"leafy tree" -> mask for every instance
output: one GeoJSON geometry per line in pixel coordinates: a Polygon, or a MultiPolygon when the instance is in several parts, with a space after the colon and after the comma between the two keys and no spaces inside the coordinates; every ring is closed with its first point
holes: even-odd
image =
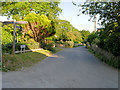
{"type": "Polygon", "coordinates": [[[20,20],[20,19],[24,19],[24,17],[28,14],[32,12],[35,12],[37,14],[39,13],[40,15],[44,14],[48,16],[50,20],[51,19],[55,19],[56,16],[60,14],[59,13],[62,11],[58,6],[58,4],[61,2],[2,2],[1,13],[1,15],[8,16],[8,19],[11,15],[13,18],[13,19],[20,20]]]}
{"type": "Polygon", "coordinates": [[[87,40],[89,43],[91,45],[93,41],[97,36],[97,34],[93,32],[88,36],[87,40]]]}
{"type": "Polygon", "coordinates": [[[7,32],[3,26],[2,31],[1,40],[1,44],[4,45],[12,42],[13,41],[13,37],[11,33],[7,32]]]}
{"type": "Polygon", "coordinates": [[[24,36],[26,34],[33,38],[35,38],[33,39],[37,42],[41,41],[45,38],[49,36],[51,36],[55,34],[55,31],[54,22],[48,19],[47,16],[43,15],[42,13],[41,17],[39,14],[31,13],[27,15],[26,16],[24,19],[26,21],[28,21],[28,24],[24,25],[23,32],[25,33],[24,36]]]}
{"type": "MultiPolygon", "coordinates": [[[[101,25],[105,26],[104,27],[104,30],[102,30],[97,38],[95,38],[95,35],[90,35],[88,38],[88,40],[91,44],[92,40],[93,42],[96,41],[97,41],[97,39],[101,40],[97,43],[96,43],[99,47],[104,49],[108,51],[109,52],[110,52],[116,56],[119,56],[120,54],[120,31],[119,33],[120,27],[120,1],[116,2],[94,2],[93,0],[89,0],[92,2],[88,2],[90,1],[88,0],[84,3],[77,6],[81,7],[80,11],[84,14],[88,14],[90,15],[90,19],[96,15],[99,15],[99,20],[101,21],[101,25]]],[[[72,3],[75,5],[78,5],[74,3],[72,3]]]]}
{"type": "Polygon", "coordinates": [[[100,39],[100,43],[98,43],[98,46],[110,52],[116,56],[120,55],[120,47],[119,49],[120,45],[120,34],[119,29],[120,31],[120,25],[119,27],[118,23],[112,23],[114,24],[110,24],[105,27],[103,31],[101,31],[101,33],[99,37],[100,39]]]}
{"type": "Polygon", "coordinates": [[[73,41],[77,38],[76,37],[72,32],[67,32],[67,41],[73,41]]]}
{"type": "MultiPolygon", "coordinates": [[[[61,8],[58,7],[58,4],[61,2],[51,2],[47,1],[49,2],[2,2],[1,9],[1,15],[3,16],[7,16],[9,18],[11,15],[12,17],[12,18],[17,20],[18,21],[22,20],[26,17],[25,16],[32,12],[36,13],[37,14],[41,15],[43,14],[47,16],[50,20],[55,21],[55,20],[57,16],[62,11],[61,8]]],[[[12,33],[13,31],[13,25],[6,25],[5,28],[6,28],[5,30],[12,33]]],[[[20,36],[21,34],[20,30],[17,29],[16,31],[17,33],[16,35],[20,36]]]]}
{"type": "Polygon", "coordinates": [[[91,33],[87,30],[86,32],[86,30],[82,30],[81,32],[83,41],[87,39],[90,34],[91,33]]]}
{"type": "Polygon", "coordinates": [[[76,30],[74,32],[73,30],[74,37],[75,35],[75,39],[72,41],[79,43],[77,42],[82,42],[82,35],[80,31],[76,30]]]}
{"type": "Polygon", "coordinates": [[[55,27],[56,25],[56,32],[55,36],[58,36],[53,38],[56,38],[57,40],[70,41],[68,40],[76,42],[81,42],[82,38],[81,32],[77,29],[72,26],[69,21],[63,20],[57,20],[55,27]]]}
{"type": "Polygon", "coordinates": [[[58,40],[60,39],[61,40],[67,40],[67,32],[71,31],[72,28],[70,27],[72,27],[70,23],[71,22],[69,22],[65,20],[57,20],[57,22],[55,24],[56,31],[56,35],[58,40]]]}
{"type": "MultiPolygon", "coordinates": [[[[94,17],[94,16],[98,14],[100,18],[98,19],[101,20],[101,24],[104,25],[106,23],[110,23],[119,22],[120,8],[120,1],[116,2],[95,2],[92,0],[90,2],[87,0],[86,1],[86,2],[82,4],[80,4],[77,6],[82,8],[78,11],[80,11],[84,14],[89,14],[90,15],[90,19],[94,17]]],[[[76,5],[78,4],[74,4],[74,2],[73,1],[73,4],[76,5]]],[[[80,15],[79,13],[78,16],[80,15]]]]}

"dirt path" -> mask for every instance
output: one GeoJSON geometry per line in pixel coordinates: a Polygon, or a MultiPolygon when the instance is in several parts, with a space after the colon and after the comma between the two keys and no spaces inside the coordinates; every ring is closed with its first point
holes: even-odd
{"type": "Polygon", "coordinates": [[[47,58],[41,62],[31,67],[21,71],[13,72],[3,73],[3,88],[118,88],[118,71],[115,69],[110,67],[105,64],[104,64],[98,60],[83,47],[79,47],[75,48],[70,48],[72,49],[67,48],[62,51],[59,52],[52,56],[47,58]]]}

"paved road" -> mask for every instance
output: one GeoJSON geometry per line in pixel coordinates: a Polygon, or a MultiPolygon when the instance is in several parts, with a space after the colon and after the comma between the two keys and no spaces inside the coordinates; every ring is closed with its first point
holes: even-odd
{"type": "Polygon", "coordinates": [[[117,70],[106,65],[102,63],[98,60],[83,47],[76,47],[78,48],[73,48],[69,49],[67,48],[62,51],[59,52],[52,56],[47,58],[41,62],[40,62],[32,67],[26,69],[21,71],[13,72],[3,73],[3,88],[118,88],[118,72],[117,70]]]}

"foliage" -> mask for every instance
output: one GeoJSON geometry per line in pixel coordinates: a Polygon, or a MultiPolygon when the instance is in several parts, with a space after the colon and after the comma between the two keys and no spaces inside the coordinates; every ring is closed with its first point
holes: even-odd
{"type": "Polygon", "coordinates": [[[56,41],[57,44],[64,44],[65,42],[61,40],[60,41],[56,41]]]}
{"type": "Polygon", "coordinates": [[[98,19],[101,20],[101,24],[104,25],[106,23],[112,23],[120,21],[119,20],[119,16],[120,12],[119,14],[120,5],[120,1],[118,2],[94,2],[93,0],[89,2],[90,1],[86,0],[86,2],[82,4],[77,5],[80,7],[81,7],[79,11],[80,11],[84,14],[89,14],[90,16],[90,21],[91,19],[91,18],[98,14],[100,18],[98,19]]]}
{"type": "MultiPolygon", "coordinates": [[[[81,7],[80,11],[84,14],[88,14],[90,15],[90,19],[96,15],[100,15],[99,16],[98,22],[100,19],[101,23],[101,24],[104,28],[105,29],[100,31],[102,32],[98,33],[90,35],[88,38],[89,43],[91,44],[93,41],[93,43],[98,45],[101,48],[108,51],[109,52],[110,52],[116,56],[119,56],[120,54],[120,31],[119,33],[120,27],[120,1],[116,2],[92,2],[94,1],[90,2],[86,1],[86,2],[77,6],[81,7]],[[97,38],[96,35],[96,34],[97,34],[97,38]]],[[[75,5],[78,5],[74,3],[72,3],[75,5]]]]}
{"type": "Polygon", "coordinates": [[[91,33],[87,30],[86,32],[86,30],[82,30],[81,32],[83,41],[85,41],[88,37],[90,34],[91,33]]]}
{"type": "Polygon", "coordinates": [[[42,13],[41,17],[39,14],[31,13],[27,15],[26,16],[24,19],[26,21],[28,21],[28,24],[25,25],[23,31],[23,32],[33,38],[36,42],[40,42],[41,41],[45,38],[49,36],[51,36],[55,34],[55,31],[54,22],[48,19],[47,16],[43,15],[42,13]]]}
{"type": "MultiPolygon", "coordinates": [[[[9,43],[8,43],[4,45],[2,45],[2,53],[7,53],[12,54],[13,42],[9,43]]],[[[15,49],[16,51],[20,51],[21,50],[20,46],[22,45],[26,45],[26,48],[24,49],[28,50],[29,49],[26,43],[16,43],[15,45],[15,49]]]]}
{"type": "Polygon", "coordinates": [[[72,26],[73,25],[69,24],[71,23],[65,20],[57,20],[55,24],[56,32],[55,36],[53,38],[57,40],[69,41],[80,42],[82,41],[82,36],[80,31],[72,26]]]}
{"type": "MultiPolygon", "coordinates": [[[[32,49],[36,49],[40,48],[40,47],[39,43],[34,41],[34,39],[29,39],[29,40],[18,42],[20,43],[15,43],[15,51],[20,51],[21,50],[20,46],[22,45],[26,45],[26,49],[25,47],[26,50],[32,49]]],[[[5,53],[10,53],[11,55],[12,52],[13,42],[6,42],[6,44],[2,44],[2,52],[5,53]]],[[[24,40],[26,39],[25,37],[24,40]]],[[[5,35],[5,37],[6,37],[6,36],[5,35]]],[[[13,38],[12,39],[13,41],[13,38]]]]}
{"type": "Polygon", "coordinates": [[[120,31],[120,26],[118,26],[118,23],[116,23],[107,25],[106,26],[105,28],[104,31],[102,31],[99,37],[100,37],[100,44],[99,42],[98,46],[110,52],[116,56],[120,55],[120,47],[119,49],[120,45],[120,34],[119,29],[120,31]]]}
{"type": "Polygon", "coordinates": [[[116,68],[120,68],[120,63],[119,62],[120,56],[115,56],[112,54],[98,47],[92,47],[87,50],[89,51],[95,55],[97,57],[103,62],[111,66],[116,68]]]}
{"type": "Polygon", "coordinates": [[[76,38],[72,40],[77,43],[82,42],[82,33],[80,31],[76,30],[74,31],[73,32],[73,33],[75,37],[76,38]]]}
{"type": "Polygon", "coordinates": [[[69,48],[73,48],[74,44],[74,42],[72,41],[66,41],[65,46],[65,47],[69,48]]]}
{"type": "Polygon", "coordinates": [[[76,39],[76,36],[71,32],[67,32],[67,39],[68,41],[72,41],[76,39]]]}
{"type": "Polygon", "coordinates": [[[89,35],[87,41],[91,44],[89,45],[94,44],[95,44],[99,46],[101,48],[108,51],[109,53],[110,51],[113,55],[118,56],[120,55],[120,47],[119,49],[120,45],[120,31],[119,33],[120,26],[118,26],[118,23],[113,23],[115,24],[110,24],[106,25],[106,26],[103,31],[102,29],[100,33],[96,32],[97,33],[91,33],[93,34],[89,35]]]}
{"type": "Polygon", "coordinates": [[[93,32],[88,36],[87,40],[89,43],[91,45],[93,41],[97,36],[97,34],[93,32]]]}
{"type": "Polygon", "coordinates": [[[41,43],[43,45],[41,45],[43,49],[53,51],[51,52],[55,52],[55,50],[53,46],[55,45],[55,42],[51,40],[46,40],[48,41],[45,41],[41,43]]]}
{"type": "Polygon", "coordinates": [[[65,20],[57,20],[55,24],[56,31],[56,35],[55,33],[56,37],[54,37],[55,39],[60,40],[64,40],[64,42],[67,38],[67,33],[70,29],[70,22],[69,22],[65,20]]]}
{"type": "Polygon", "coordinates": [[[2,32],[1,41],[2,46],[3,45],[13,42],[13,36],[11,35],[12,34],[4,30],[4,28],[2,28],[2,32]]]}
{"type": "Polygon", "coordinates": [[[23,43],[27,43],[26,44],[29,49],[36,49],[40,48],[39,42],[34,41],[34,39],[30,38],[32,39],[30,39],[23,43]]]}
{"type": "Polygon", "coordinates": [[[62,11],[58,6],[58,4],[61,2],[2,2],[1,13],[1,15],[8,16],[8,17],[12,16],[13,19],[19,20],[24,19],[25,16],[32,12],[36,12],[35,13],[40,15],[44,14],[48,16],[50,20],[51,19],[55,19],[56,16],[60,14],[59,13],[62,11]]]}
{"type": "Polygon", "coordinates": [[[100,41],[99,37],[97,37],[93,40],[92,44],[94,44],[98,45],[100,42],[100,41]]]}

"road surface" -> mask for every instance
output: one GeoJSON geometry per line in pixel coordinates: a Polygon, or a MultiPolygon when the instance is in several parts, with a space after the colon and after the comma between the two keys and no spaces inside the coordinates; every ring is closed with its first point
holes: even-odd
{"type": "Polygon", "coordinates": [[[3,76],[3,80],[2,82],[3,88],[118,88],[118,73],[117,69],[112,68],[98,60],[95,56],[91,54],[83,47],[78,47],[76,48],[66,48],[63,50],[50,57],[48,57],[42,61],[35,65],[31,67],[25,69],[21,71],[11,72],[4,72],[2,76],[3,76]]]}

